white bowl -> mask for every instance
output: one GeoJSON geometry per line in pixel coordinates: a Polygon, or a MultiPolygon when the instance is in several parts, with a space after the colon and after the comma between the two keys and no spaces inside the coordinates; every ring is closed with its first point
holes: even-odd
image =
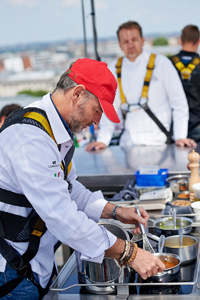
{"type": "Polygon", "coordinates": [[[193,191],[194,189],[194,194],[197,201],[199,201],[200,199],[200,183],[196,183],[192,185],[193,191]]]}
{"type": "Polygon", "coordinates": [[[200,220],[200,201],[196,201],[192,203],[191,206],[195,214],[198,214],[195,216],[196,220],[200,220]]]}

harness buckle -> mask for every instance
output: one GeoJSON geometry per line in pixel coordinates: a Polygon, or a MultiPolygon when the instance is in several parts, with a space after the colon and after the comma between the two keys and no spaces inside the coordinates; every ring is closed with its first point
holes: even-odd
{"type": "Polygon", "coordinates": [[[181,71],[181,76],[182,80],[189,80],[190,82],[191,78],[191,71],[189,69],[185,68],[181,71]]]}
{"type": "Polygon", "coordinates": [[[144,97],[141,97],[139,100],[138,105],[144,108],[144,110],[146,106],[147,108],[148,98],[144,97]]]}
{"type": "Polygon", "coordinates": [[[121,106],[121,110],[127,112],[129,112],[129,106],[127,102],[126,103],[122,103],[121,106]]]}
{"type": "MultiPolygon", "coordinates": [[[[23,267],[24,262],[22,256],[20,255],[16,252],[16,254],[13,258],[12,261],[8,261],[7,259],[7,263],[11,269],[18,271],[19,270],[23,267]]],[[[11,253],[12,255],[12,252],[11,253]]]]}
{"type": "Polygon", "coordinates": [[[37,231],[39,230],[34,229],[31,234],[36,236],[41,237],[43,233],[42,231],[37,231]]]}

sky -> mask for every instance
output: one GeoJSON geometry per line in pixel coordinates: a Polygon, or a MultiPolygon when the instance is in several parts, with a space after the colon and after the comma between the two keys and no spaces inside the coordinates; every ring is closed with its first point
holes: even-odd
{"type": "MultiPolygon", "coordinates": [[[[49,42],[73,39],[84,39],[83,28],[82,5],[82,0],[0,0],[0,46],[8,46],[17,44],[37,42],[49,42]]],[[[139,22],[143,29],[143,34],[161,33],[162,34],[176,32],[180,32],[185,25],[192,24],[196,25],[200,27],[200,0],[94,0],[95,16],[95,21],[98,38],[115,37],[118,26],[123,23],[129,20],[133,20],[139,22]]],[[[93,32],[91,10],[91,0],[83,0],[84,4],[85,22],[86,34],[87,40],[93,38],[93,32]]]]}

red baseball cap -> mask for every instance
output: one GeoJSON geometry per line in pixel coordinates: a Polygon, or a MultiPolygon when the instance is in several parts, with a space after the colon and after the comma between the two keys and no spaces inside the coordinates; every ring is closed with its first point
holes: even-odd
{"type": "Polygon", "coordinates": [[[117,86],[117,82],[113,74],[108,68],[106,63],[87,58],[86,58],[76,60],[73,64],[72,67],[67,70],[68,75],[72,80],[78,84],[83,84],[87,90],[98,98],[103,111],[110,121],[119,124],[120,120],[114,108],[113,104],[116,92],[117,86]]]}

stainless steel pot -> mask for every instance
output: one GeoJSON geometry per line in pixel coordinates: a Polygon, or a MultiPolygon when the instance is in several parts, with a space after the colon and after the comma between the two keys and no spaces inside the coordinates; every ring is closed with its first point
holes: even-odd
{"type": "Polygon", "coordinates": [[[173,263],[174,265],[174,267],[169,268],[160,273],[157,273],[157,275],[153,275],[147,279],[150,281],[155,282],[169,282],[173,280],[180,272],[181,259],[180,258],[178,255],[169,253],[154,253],[153,255],[157,256],[160,260],[165,261],[169,263],[173,263]]]}
{"type": "Polygon", "coordinates": [[[174,195],[181,192],[188,190],[189,184],[189,176],[185,175],[176,175],[174,176],[168,177],[166,180],[166,182],[171,188],[174,195]]]}
{"type": "Polygon", "coordinates": [[[143,238],[141,233],[133,233],[132,231],[128,231],[129,234],[131,239],[134,243],[137,243],[138,247],[143,248],[143,238]]]}
{"type": "MultiPolygon", "coordinates": [[[[127,266],[121,267],[116,259],[109,258],[105,258],[101,264],[88,261],[82,261],[82,272],[79,271],[79,282],[81,283],[94,284],[91,286],[87,286],[86,289],[93,293],[97,293],[101,294],[112,293],[116,292],[116,287],[111,285],[114,283],[122,283],[129,282],[129,279],[135,277],[135,271],[127,266]],[[101,283],[109,283],[111,284],[108,286],[97,285],[101,283]]],[[[103,226],[109,231],[118,237],[124,240],[130,240],[130,237],[127,231],[123,227],[118,224],[111,222],[102,222],[98,224],[103,226]]]]}
{"type": "MultiPolygon", "coordinates": [[[[155,229],[158,236],[161,236],[162,234],[166,237],[179,234],[179,229],[181,225],[183,228],[183,234],[186,235],[190,233],[191,231],[193,222],[192,219],[185,217],[177,217],[176,220],[176,227],[178,228],[174,228],[173,222],[173,218],[171,217],[163,217],[165,218],[161,218],[155,221],[154,222],[155,229]]],[[[151,221],[153,221],[152,218],[151,221]]]]}
{"type": "Polygon", "coordinates": [[[198,250],[198,241],[195,237],[187,235],[184,235],[183,237],[183,241],[182,248],[180,248],[180,239],[179,235],[175,235],[175,236],[166,237],[163,251],[168,253],[172,253],[177,255],[181,258],[182,264],[185,264],[190,262],[196,259],[198,250]]]}

